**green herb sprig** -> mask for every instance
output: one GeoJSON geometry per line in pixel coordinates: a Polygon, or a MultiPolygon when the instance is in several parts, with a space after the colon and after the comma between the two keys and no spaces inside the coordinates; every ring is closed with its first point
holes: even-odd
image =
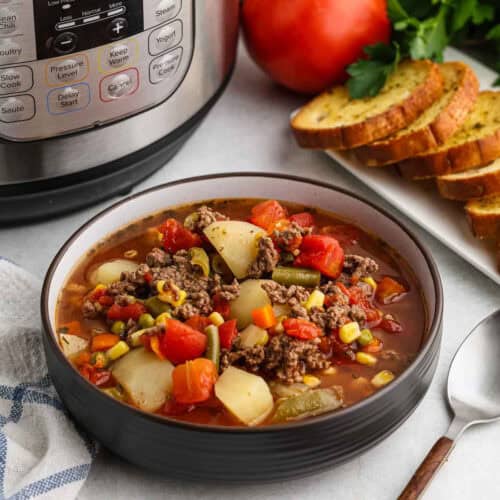
{"type": "MultiPolygon", "coordinates": [[[[347,84],[351,97],[358,98],[377,95],[400,60],[405,58],[418,59],[430,59],[441,62],[444,50],[448,45],[453,44],[473,50],[480,48],[481,52],[490,52],[490,59],[496,69],[500,74],[500,0],[388,0],[387,7],[393,30],[390,44],[379,43],[365,47],[366,59],[361,59],[347,67],[347,71],[350,76],[347,84]]],[[[500,75],[494,83],[500,86],[500,75]]]]}

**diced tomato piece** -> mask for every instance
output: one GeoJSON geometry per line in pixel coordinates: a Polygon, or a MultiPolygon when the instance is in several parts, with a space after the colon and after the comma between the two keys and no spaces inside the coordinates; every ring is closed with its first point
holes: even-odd
{"type": "Polygon", "coordinates": [[[194,359],[203,355],[206,349],[207,339],[206,335],[183,323],[177,320],[171,319],[166,319],[166,332],[162,337],[160,343],[160,349],[163,355],[174,364],[182,363],[188,360],[194,359]]]}
{"type": "Polygon", "coordinates": [[[91,375],[94,371],[95,370],[94,366],[89,363],[83,363],[78,369],[79,372],[85,379],[90,380],[91,375]]]}
{"type": "Polygon", "coordinates": [[[187,229],[179,222],[172,218],[168,218],[158,229],[163,236],[163,247],[167,252],[174,253],[180,250],[187,249],[197,246],[201,246],[202,242],[201,237],[187,229]]]}
{"type": "Polygon", "coordinates": [[[137,321],[143,313],[147,312],[146,307],[142,304],[136,301],[136,303],[125,305],[127,306],[120,306],[117,304],[113,304],[109,309],[107,313],[107,318],[114,321],[119,320],[126,321],[130,319],[137,321]]]}
{"type": "Polygon", "coordinates": [[[104,386],[108,384],[111,380],[111,372],[108,370],[93,370],[90,374],[90,380],[94,385],[99,386],[104,386]]]}
{"type": "Polygon", "coordinates": [[[371,342],[367,345],[362,347],[361,351],[368,353],[376,353],[380,352],[383,348],[383,343],[381,339],[377,337],[374,337],[371,342]]]}
{"type": "Polygon", "coordinates": [[[290,216],[289,221],[294,222],[303,228],[313,227],[315,223],[313,215],[308,212],[301,212],[290,216]]]}
{"type": "Polygon", "coordinates": [[[183,404],[193,404],[202,402],[207,400],[211,397],[214,385],[217,378],[217,370],[215,365],[211,360],[204,358],[198,358],[177,366],[172,373],[173,385],[173,394],[176,402],[183,404]]]}
{"type": "Polygon", "coordinates": [[[378,326],[383,330],[388,333],[401,333],[403,330],[402,325],[397,321],[393,319],[387,318],[383,318],[378,326]]]}
{"type": "Polygon", "coordinates": [[[107,292],[107,288],[104,286],[97,286],[92,292],[89,296],[89,299],[94,302],[99,300],[100,297],[104,296],[107,292]]]}
{"type": "Polygon", "coordinates": [[[355,359],[355,355],[350,345],[344,343],[339,339],[338,334],[338,330],[333,330],[330,339],[330,345],[331,349],[332,357],[335,363],[339,365],[353,363],[355,359]]]}
{"type": "Polygon", "coordinates": [[[381,322],[383,317],[383,312],[373,306],[370,301],[366,299],[362,299],[359,304],[362,307],[366,314],[366,319],[365,326],[369,328],[373,328],[378,326],[381,322]]]}
{"type": "Polygon", "coordinates": [[[230,303],[219,295],[220,294],[216,294],[212,297],[213,307],[214,311],[220,313],[226,321],[230,318],[231,310],[230,303]]]}
{"type": "Polygon", "coordinates": [[[198,331],[203,332],[208,325],[212,324],[212,323],[210,319],[208,317],[199,315],[195,315],[185,321],[185,324],[188,325],[198,331]]]}
{"type": "Polygon", "coordinates": [[[286,334],[290,336],[304,340],[309,340],[318,337],[322,334],[322,330],[315,324],[307,320],[299,318],[287,318],[282,323],[286,334]]]}
{"type": "Polygon", "coordinates": [[[328,236],[316,235],[306,235],[303,239],[300,249],[301,252],[294,262],[294,265],[298,267],[305,267],[318,270],[324,275],[335,279],[341,274],[344,262],[344,253],[342,248],[336,239],[328,236]]]}
{"type": "Polygon", "coordinates": [[[326,356],[331,355],[332,349],[332,343],[330,338],[326,336],[322,336],[320,340],[319,348],[321,352],[323,352],[326,356]]]}
{"type": "Polygon", "coordinates": [[[113,305],[114,301],[113,297],[106,295],[102,295],[100,298],[99,296],[98,303],[101,305],[105,307],[109,307],[113,305]]]}
{"type": "Polygon", "coordinates": [[[375,292],[375,296],[378,301],[383,304],[387,304],[398,301],[407,291],[404,286],[399,283],[395,280],[387,276],[384,276],[377,285],[377,288],[375,292]]]}
{"type": "Polygon", "coordinates": [[[143,276],[146,283],[151,284],[153,280],[153,275],[149,272],[145,272],[143,276]]]}
{"type": "Polygon", "coordinates": [[[287,218],[287,211],[277,200],[268,200],[255,205],[251,210],[250,222],[268,231],[276,221],[287,218]]]}
{"type": "Polygon", "coordinates": [[[220,344],[222,348],[229,349],[231,348],[233,340],[235,339],[238,333],[237,328],[237,322],[236,318],[231,320],[227,321],[218,327],[219,329],[219,334],[220,344]]]}

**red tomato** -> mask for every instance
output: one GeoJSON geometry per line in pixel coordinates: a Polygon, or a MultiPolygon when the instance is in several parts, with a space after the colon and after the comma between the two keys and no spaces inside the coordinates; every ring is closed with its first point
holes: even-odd
{"type": "Polygon", "coordinates": [[[192,361],[188,361],[184,364],[177,366],[172,373],[173,385],[173,394],[176,402],[183,404],[190,404],[199,403],[208,400],[211,396],[217,376],[217,368],[211,360],[203,358],[199,358],[192,361]]]}
{"type": "Polygon", "coordinates": [[[289,221],[294,222],[303,228],[314,226],[315,223],[313,215],[307,212],[301,212],[303,213],[298,213],[291,216],[290,215],[289,221]]]}
{"type": "Polygon", "coordinates": [[[231,348],[233,340],[237,335],[237,328],[236,323],[237,323],[236,319],[226,321],[226,322],[219,326],[219,334],[220,344],[222,348],[229,349],[231,348]]]}
{"type": "Polygon", "coordinates": [[[201,246],[202,241],[199,235],[193,233],[182,225],[181,223],[174,219],[170,218],[165,221],[158,229],[163,236],[163,248],[171,254],[183,249],[188,249],[197,246],[201,246]]]}
{"type": "Polygon", "coordinates": [[[213,307],[214,311],[217,312],[222,315],[225,320],[229,319],[231,310],[229,301],[226,300],[219,295],[217,294],[212,297],[213,307]]]}
{"type": "Polygon", "coordinates": [[[334,84],[343,82],[347,77],[345,67],[362,56],[364,46],[380,42],[388,42],[390,37],[390,23],[386,13],[386,0],[245,0],[243,4],[243,27],[246,44],[250,54],[257,64],[277,82],[293,90],[304,93],[317,93],[334,84]]]}
{"type": "Polygon", "coordinates": [[[388,333],[400,333],[404,330],[403,329],[401,324],[395,320],[387,318],[383,318],[381,322],[380,322],[378,326],[383,330],[388,333]]]}
{"type": "Polygon", "coordinates": [[[206,335],[179,321],[172,319],[166,319],[166,333],[162,336],[160,346],[161,353],[174,364],[178,364],[202,356],[206,349],[207,339],[206,335]]]}
{"type": "Polygon", "coordinates": [[[310,268],[318,270],[323,274],[331,278],[335,279],[341,274],[344,262],[344,252],[337,240],[329,236],[315,235],[305,235],[300,248],[301,252],[294,262],[294,266],[310,268]]]}
{"type": "Polygon", "coordinates": [[[273,224],[279,220],[287,218],[287,211],[277,200],[268,200],[255,205],[251,210],[250,222],[266,230],[270,229],[273,224]]]}
{"type": "Polygon", "coordinates": [[[304,340],[308,340],[316,338],[322,334],[322,330],[318,326],[311,322],[303,319],[297,318],[288,318],[290,319],[285,319],[282,323],[286,334],[290,336],[304,340]]]}
{"type": "Polygon", "coordinates": [[[137,321],[143,313],[147,312],[146,308],[143,304],[136,302],[138,303],[129,304],[125,306],[120,306],[117,304],[113,304],[110,308],[107,313],[107,318],[114,321],[119,320],[126,321],[130,319],[137,321]]]}
{"type": "Polygon", "coordinates": [[[186,321],[185,322],[186,325],[188,325],[194,329],[198,331],[203,332],[207,326],[212,325],[211,320],[207,317],[199,315],[194,315],[186,321]]]}

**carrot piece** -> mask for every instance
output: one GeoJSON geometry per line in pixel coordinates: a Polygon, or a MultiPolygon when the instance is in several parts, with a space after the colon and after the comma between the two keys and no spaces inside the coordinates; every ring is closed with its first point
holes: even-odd
{"type": "Polygon", "coordinates": [[[90,352],[86,351],[81,351],[83,352],[78,353],[72,360],[75,366],[79,367],[87,363],[90,363],[91,356],[90,352]]]}
{"type": "Polygon", "coordinates": [[[159,359],[164,360],[166,359],[162,352],[161,353],[159,337],[157,336],[151,336],[149,340],[149,346],[152,352],[156,354],[159,359]]]}
{"type": "Polygon", "coordinates": [[[104,334],[100,334],[93,337],[91,343],[91,351],[93,352],[106,350],[112,347],[120,340],[119,336],[109,333],[104,334]]]}
{"type": "Polygon", "coordinates": [[[81,326],[80,322],[75,320],[76,321],[71,321],[60,326],[59,331],[61,331],[61,333],[66,333],[72,335],[77,335],[77,336],[81,335],[81,326]]]}
{"type": "Polygon", "coordinates": [[[375,294],[377,301],[383,304],[388,304],[396,301],[400,299],[407,291],[404,286],[399,283],[395,280],[387,276],[386,276],[377,284],[377,288],[375,294]]]}
{"type": "Polygon", "coordinates": [[[215,365],[211,360],[204,358],[198,358],[176,366],[172,374],[173,384],[173,393],[176,402],[184,404],[193,404],[202,402],[207,400],[211,397],[217,376],[217,369],[215,365]]]}
{"type": "Polygon", "coordinates": [[[269,303],[267,305],[261,308],[258,308],[252,311],[252,318],[255,325],[261,328],[266,329],[270,328],[276,325],[277,320],[272,307],[269,303]]]}

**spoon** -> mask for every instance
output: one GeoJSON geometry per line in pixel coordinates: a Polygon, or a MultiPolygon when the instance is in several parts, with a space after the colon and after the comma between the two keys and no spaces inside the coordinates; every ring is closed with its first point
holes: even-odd
{"type": "Polygon", "coordinates": [[[432,448],[399,497],[399,500],[415,500],[419,498],[436,473],[448,458],[456,443],[466,429],[472,425],[483,423],[489,423],[500,420],[500,308],[478,323],[464,341],[457,352],[452,362],[448,376],[447,396],[449,404],[454,413],[454,417],[446,434],[438,440],[432,448]]]}

